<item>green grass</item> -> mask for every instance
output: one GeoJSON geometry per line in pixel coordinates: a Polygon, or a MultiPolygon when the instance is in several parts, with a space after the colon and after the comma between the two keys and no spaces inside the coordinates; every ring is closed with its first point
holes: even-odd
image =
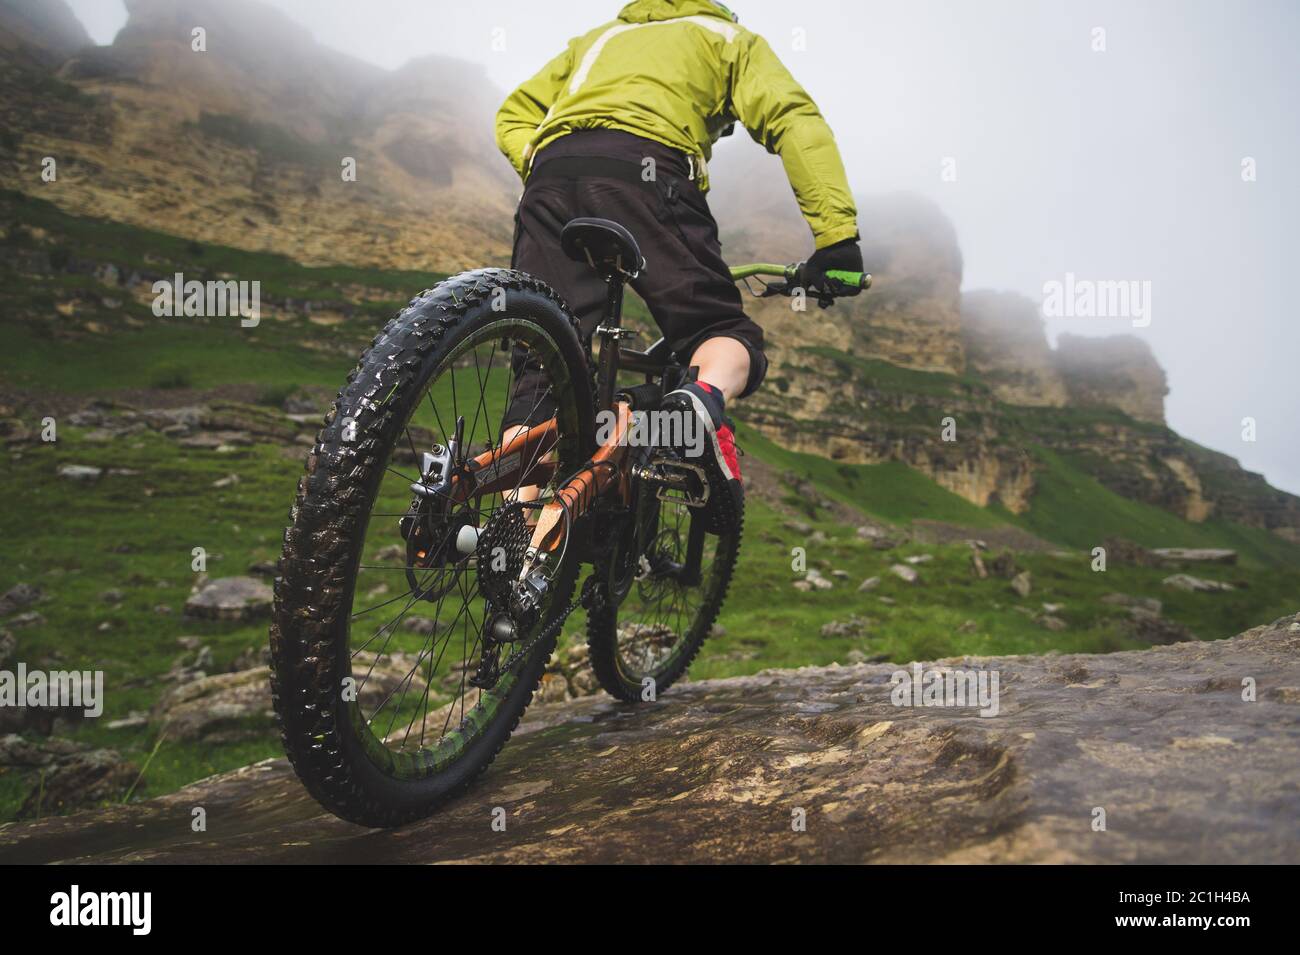
{"type": "Polygon", "coordinates": [[[799,350],[833,362],[846,378],[865,378],[882,390],[939,397],[954,395],[964,390],[972,390],[987,393],[989,388],[976,378],[904,368],[879,359],[862,358],[825,346],[810,346],[799,350]]]}
{"type": "MultiPolygon", "coordinates": [[[[18,460],[10,460],[0,484],[8,504],[0,513],[0,534],[7,543],[0,590],[22,580],[39,586],[51,597],[34,607],[47,622],[15,631],[20,655],[30,666],[91,668],[105,670],[105,711],[101,719],[84,721],[70,736],[78,741],[116,748],[141,767],[157,736],[157,728],[109,730],[107,724],[134,711],[150,711],[167,685],[160,679],[184,651],[176,638],[193,634],[211,647],[219,670],[229,666],[243,651],[266,644],[265,622],[237,625],[184,619],[180,612],[196,575],[191,569],[191,548],[205,547],[211,576],[242,574],[253,560],[274,559],[300,465],[269,445],[241,448],[230,455],[184,449],[149,431],[99,445],[82,441],[84,431],[66,426],[55,443],[35,445],[18,460]],[[107,475],[91,488],[53,477],[60,463],[90,464],[141,472],[135,475],[107,475]],[[240,474],[240,483],[224,490],[212,489],[212,482],[233,472],[240,474]],[[126,595],[120,604],[107,604],[100,595],[113,588],[126,595]],[[168,616],[153,611],[159,603],[173,609],[168,616]]],[[[166,792],[207,774],[277,753],[274,737],[267,731],[255,745],[192,747],[166,742],[142,783],[141,796],[166,792]]],[[[0,785],[0,818],[12,817],[19,795],[0,785]]]]}
{"type": "Polygon", "coordinates": [[[223,324],[187,324],[179,320],[159,324],[147,330],[131,329],[110,335],[89,337],[71,341],[45,338],[26,326],[0,322],[0,348],[7,356],[6,380],[13,385],[75,393],[146,387],[182,387],[207,388],[236,382],[271,386],[308,385],[340,386],[353,361],[341,355],[324,355],[310,350],[261,343],[263,336],[223,324]]]}
{"type": "Polygon", "coordinates": [[[1019,516],[1002,511],[1003,518],[1044,538],[1061,544],[1090,550],[1108,537],[1123,537],[1148,547],[1226,547],[1238,550],[1243,561],[1250,565],[1300,567],[1300,547],[1264,530],[1220,521],[1192,524],[1156,506],[1122,497],[1071,463],[1068,456],[1039,447],[1032,449],[1041,467],[1036,475],[1037,487],[1029,512],[1019,516]]]}

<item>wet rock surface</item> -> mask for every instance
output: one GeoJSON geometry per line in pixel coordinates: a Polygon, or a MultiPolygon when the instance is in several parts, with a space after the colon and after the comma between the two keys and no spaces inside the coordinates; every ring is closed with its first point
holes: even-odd
{"type": "Polygon", "coordinates": [[[982,719],[975,709],[894,706],[890,701],[891,664],[799,669],[677,686],[654,706],[620,706],[602,695],[532,709],[501,757],[471,791],[428,819],[391,832],[360,829],[326,814],[308,797],[283,759],[259,763],[147,802],[0,828],[0,861],[282,862],[589,861],[612,862],[1300,862],[1294,824],[1300,809],[1300,618],[1299,613],[1229,640],[1185,643],[1111,655],[1057,655],[954,660],[949,665],[1000,672],[1000,715],[982,719]],[[207,809],[207,833],[190,831],[191,809],[207,809]],[[506,831],[491,829],[493,807],[506,810],[506,831]],[[1242,680],[1256,681],[1257,701],[1243,701],[1242,680]],[[1093,831],[1094,810],[1106,809],[1106,831],[1093,831]],[[806,832],[792,831],[795,810],[806,813],[806,832]]]}

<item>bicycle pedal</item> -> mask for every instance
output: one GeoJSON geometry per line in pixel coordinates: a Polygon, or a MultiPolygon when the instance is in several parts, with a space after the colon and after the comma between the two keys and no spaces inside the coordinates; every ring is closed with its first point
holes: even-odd
{"type": "Polygon", "coordinates": [[[703,467],[675,457],[658,457],[650,460],[647,464],[637,466],[632,469],[633,476],[657,488],[657,499],[666,503],[678,503],[691,508],[703,507],[710,498],[710,485],[707,474],[703,467]]]}

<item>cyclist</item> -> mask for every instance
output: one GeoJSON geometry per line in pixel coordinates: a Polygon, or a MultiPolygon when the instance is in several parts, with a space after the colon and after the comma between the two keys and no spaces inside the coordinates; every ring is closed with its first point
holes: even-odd
{"type": "MultiPolygon", "coordinates": [[[[800,208],[811,229],[816,248],[801,270],[800,285],[811,290],[858,294],[825,276],[828,270],[862,271],[855,206],[832,133],[815,105],[762,38],[742,27],[726,7],[711,0],[636,0],[623,7],[616,19],[579,37],[506,99],[495,121],[497,143],[526,184],[516,216],[512,266],[545,279],[567,301],[588,337],[603,309],[606,289],[598,274],[564,255],[558,238],[565,223],[579,215],[612,219],[631,231],[647,263],[631,284],[647,305],[677,358],[698,369],[698,379],[665,397],[664,407],[698,415],[708,437],[702,462],[715,488],[725,482],[735,496],[743,493],[731,425],[724,416],[726,402],[753,393],[767,369],[762,329],[744,314],[739,292],[722,257],[717,227],[705,199],[712,144],[740,121],[754,140],[780,156],[800,208]]],[[[525,426],[552,413],[529,394],[523,369],[502,426],[525,426]]]]}

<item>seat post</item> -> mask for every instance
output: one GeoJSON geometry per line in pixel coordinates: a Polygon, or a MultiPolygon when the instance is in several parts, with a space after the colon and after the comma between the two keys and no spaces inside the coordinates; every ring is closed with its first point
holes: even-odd
{"type": "Polygon", "coordinates": [[[624,291],[622,274],[613,274],[606,277],[607,289],[605,312],[595,334],[600,338],[600,352],[598,362],[598,390],[599,406],[600,410],[612,408],[619,367],[619,341],[626,333],[621,327],[621,314],[624,291]]]}

